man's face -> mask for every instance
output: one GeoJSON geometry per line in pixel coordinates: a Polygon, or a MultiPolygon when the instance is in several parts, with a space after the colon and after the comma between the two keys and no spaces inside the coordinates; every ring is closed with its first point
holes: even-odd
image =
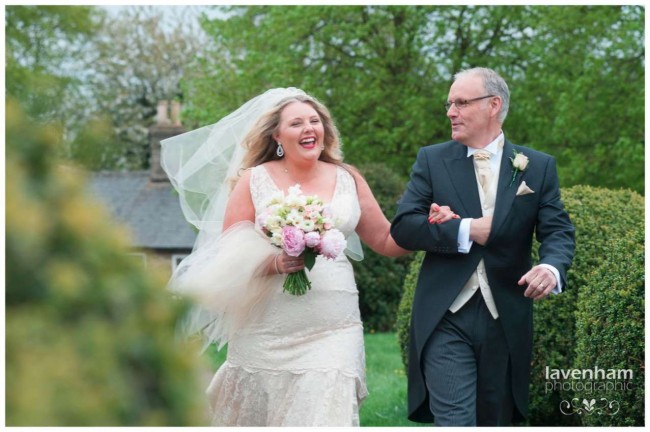
{"type": "Polygon", "coordinates": [[[448,97],[448,102],[458,102],[458,104],[454,103],[447,111],[447,115],[451,122],[452,139],[468,146],[477,146],[485,143],[480,142],[490,134],[489,128],[490,116],[490,100],[493,98],[488,98],[472,101],[471,100],[487,96],[481,76],[469,75],[457,79],[451,86],[448,97]],[[462,101],[470,101],[465,107],[462,101]]]}

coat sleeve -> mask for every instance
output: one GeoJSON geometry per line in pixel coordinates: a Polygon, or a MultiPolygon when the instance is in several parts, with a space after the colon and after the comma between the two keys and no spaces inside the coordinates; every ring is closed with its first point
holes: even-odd
{"type": "Polygon", "coordinates": [[[409,250],[422,250],[433,253],[458,254],[458,234],[460,223],[460,219],[453,219],[443,224],[429,224],[428,217],[430,206],[435,200],[433,179],[436,174],[432,172],[425,147],[419,151],[411,173],[410,180],[404,193],[398,204],[398,210],[391,226],[391,234],[399,246],[409,250]]]}
{"type": "Polygon", "coordinates": [[[540,263],[552,265],[559,271],[562,281],[562,286],[566,288],[566,275],[573,259],[575,247],[575,230],[561,200],[558,175],[554,158],[550,158],[546,168],[536,226],[536,238],[540,243],[539,251],[540,263]]]}

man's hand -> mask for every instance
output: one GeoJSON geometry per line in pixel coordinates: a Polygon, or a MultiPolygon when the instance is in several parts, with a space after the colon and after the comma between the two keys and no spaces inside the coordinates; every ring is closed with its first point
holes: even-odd
{"type": "Polygon", "coordinates": [[[428,219],[429,223],[434,224],[440,224],[448,221],[452,219],[457,219],[461,217],[454,213],[449,206],[440,206],[436,203],[432,203],[430,207],[430,211],[428,219]]]}
{"type": "Polygon", "coordinates": [[[520,278],[518,285],[522,286],[528,284],[523,296],[537,300],[546,297],[555,287],[557,283],[555,276],[549,269],[542,266],[535,266],[520,278]]]}
{"type": "Polygon", "coordinates": [[[491,230],[492,220],[492,216],[487,216],[480,218],[476,219],[472,219],[470,223],[470,233],[469,238],[473,241],[481,245],[485,245],[490,234],[491,230]]]}

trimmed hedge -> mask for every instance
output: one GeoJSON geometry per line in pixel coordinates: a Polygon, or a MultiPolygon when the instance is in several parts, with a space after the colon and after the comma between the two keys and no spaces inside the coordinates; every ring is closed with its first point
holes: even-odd
{"type": "MultiPolygon", "coordinates": [[[[404,278],[408,271],[409,265],[413,258],[413,254],[397,258],[391,258],[378,255],[363,243],[364,260],[360,262],[352,261],[355,273],[355,278],[359,292],[360,311],[365,330],[370,332],[381,331],[393,331],[398,307],[402,293],[402,289],[404,278]]],[[[396,213],[397,203],[405,187],[405,182],[396,174],[385,165],[380,163],[370,163],[357,167],[368,183],[384,214],[390,216],[396,213]]]]}
{"type": "Polygon", "coordinates": [[[582,424],[588,426],[644,426],[644,326],[644,245],[643,230],[626,237],[613,240],[610,251],[603,257],[600,265],[590,276],[591,284],[583,287],[578,294],[578,304],[576,314],[576,356],[574,369],[593,369],[597,367],[609,371],[629,370],[632,374],[632,379],[604,379],[579,382],[591,386],[595,391],[578,391],[573,396],[582,402],[589,401],[588,410],[582,412],[582,424]]]}
{"type": "Polygon", "coordinates": [[[186,426],[201,424],[205,417],[201,392],[197,384],[198,350],[174,342],[175,322],[182,310],[180,302],[173,302],[165,290],[166,280],[143,271],[141,263],[126,254],[128,243],[125,232],[108,223],[108,215],[86,197],[83,179],[75,169],[55,167],[56,133],[24,117],[15,105],[6,105],[7,138],[6,267],[6,425],[11,426],[186,426]]]}
{"type": "MultiPolygon", "coordinates": [[[[568,285],[566,291],[560,295],[552,295],[542,301],[534,302],[534,338],[529,406],[530,410],[529,423],[533,425],[577,425],[581,421],[579,417],[563,415],[558,408],[562,400],[571,400],[573,393],[561,391],[547,391],[546,367],[557,369],[570,369],[574,366],[576,350],[576,313],[578,292],[585,287],[600,289],[594,271],[606,257],[612,254],[616,247],[613,241],[620,238],[627,238],[644,230],[644,202],[643,197],[629,190],[613,190],[583,186],[576,186],[562,190],[562,195],[565,206],[576,229],[576,253],[572,267],[568,273],[568,285]]],[[[416,273],[407,277],[399,310],[398,333],[401,350],[405,354],[408,344],[408,328],[413,295],[419,265],[414,265],[410,271],[416,273]]],[[[424,256],[421,251],[416,259],[420,261],[424,256]]],[[[643,303],[634,306],[643,310],[643,303]]],[[[535,246],[533,259],[537,259],[535,246]]],[[[637,391],[643,391],[642,385],[637,391]]]]}
{"type": "Polygon", "coordinates": [[[546,392],[545,368],[569,369],[573,367],[575,359],[576,337],[576,313],[578,293],[586,287],[594,287],[598,281],[593,279],[593,270],[599,266],[603,259],[613,252],[613,241],[619,238],[625,238],[636,232],[644,232],[644,202],[643,197],[629,190],[614,190],[584,186],[574,186],[563,191],[562,199],[576,229],[576,252],[572,266],[568,273],[568,288],[562,295],[553,296],[535,304],[534,317],[535,338],[533,348],[533,361],[531,375],[530,402],[530,415],[529,420],[531,425],[572,425],[581,420],[576,416],[567,416],[560,413],[559,406],[563,400],[570,400],[574,395],[570,392],[560,391],[546,392]]]}
{"type": "Polygon", "coordinates": [[[407,372],[408,370],[408,348],[410,324],[412,304],[420,268],[425,255],[424,251],[420,251],[416,253],[410,266],[409,271],[404,280],[403,295],[399,305],[396,323],[398,341],[404,365],[407,372]]]}

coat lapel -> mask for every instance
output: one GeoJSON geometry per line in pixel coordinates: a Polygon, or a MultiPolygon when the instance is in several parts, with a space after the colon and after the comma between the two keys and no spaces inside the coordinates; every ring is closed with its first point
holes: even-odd
{"type": "Polygon", "coordinates": [[[472,217],[474,218],[481,217],[482,213],[473,162],[472,158],[467,157],[467,151],[465,145],[459,144],[454,148],[454,153],[450,158],[444,159],[445,166],[448,172],[448,175],[459,198],[462,204],[463,209],[454,210],[463,217],[472,217]]]}
{"type": "Polygon", "coordinates": [[[493,217],[493,222],[490,237],[491,239],[494,235],[499,230],[511,208],[515,198],[520,174],[519,174],[511,186],[512,174],[512,166],[510,158],[513,155],[514,147],[508,140],[505,140],[502,156],[495,206],[493,217]]]}

